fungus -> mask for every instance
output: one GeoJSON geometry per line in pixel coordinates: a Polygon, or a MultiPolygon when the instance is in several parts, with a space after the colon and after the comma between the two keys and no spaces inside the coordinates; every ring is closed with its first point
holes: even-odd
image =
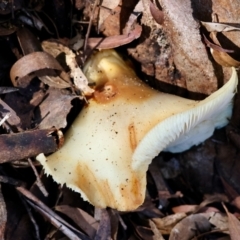
{"type": "Polygon", "coordinates": [[[146,171],[153,158],[163,151],[180,152],[200,143],[211,136],[215,128],[221,128],[227,124],[232,111],[232,100],[236,91],[237,81],[237,74],[233,67],[231,79],[220,89],[202,101],[195,101],[157,91],[151,88],[141,81],[127,63],[113,50],[106,50],[98,53],[89,60],[84,68],[85,73],[89,80],[95,84],[95,92],[88,105],[85,106],[65,135],[65,142],[62,148],[46,158],[43,154],[36,157],[44,167],[46,173],[53,176],[54,180],[61,184],[65,183],[70,188],[80,193],[84,200],[88,200],[93,205],[102,208],[109,207],[124,211],[136,209],[144,201],[146,186],[146,171]]]}

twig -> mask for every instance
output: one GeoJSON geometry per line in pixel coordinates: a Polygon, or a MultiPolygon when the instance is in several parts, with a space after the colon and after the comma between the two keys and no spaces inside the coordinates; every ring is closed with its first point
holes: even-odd
{"type": "Polygon", "coordinates": [[[35,229],[36,237],[37,240],[41,240],[40,236],[39,227],[37,224],[37,223],[32,213],[31,209],[27,204],[25,200],[24,198],[23,200],[23,196],[19,194],[20,196],[20,198],[27,211],[31,221],[35,229]]]}
{"type": "Polygon", "coordinates": [[[85,38],[84,47],[83,52],[84,50],[84,54],[86,52],[88,39],[90,34],[90,32],[92,25],[93,20],[96,8],[98,4],[99,0],[95,0],[95,1],[92,12],[89,22],[88,28],[87,31],[85,38]]]}
{"type": "Polygon", "coordinates": [[[36,177],[36,184],[44,196],[47,197],[49,194],[46,189],[42,182],[36,169],[30,158],[28,158],[28,162],[30,165],[36,177]]]}
{"type": "Polygon", "coordinates": [[[91,240],[86,235],[77,229],[72,226],[58,215],[46,205],[42,202],[29,191],[26,189],[22,187],[16,187],[17,190],[28,199],[27,202],[37,210],[51,222],[54,226],[58,228],[67,236],[71,239],[80,239],[74,232],[78,233],[81,237],[82,240],[91,240]],[[70,234],[70,229],[74,231],[73,233],[71,230],[71,236],[75,236],[78,238],[72,238],[65,234],[70,234]]]}
{"type": "Polygon", "coordinates": [[[38,206],[31,202],[32,201],[27,200],[28,203],[36,210],[46,217],[51,223],[53,225],[68,237],[69,239],[74,240],[81,240],[81,238],[80,238],[72,231],[63,224],[60,222],[50,214],[47,212],[46,212],[38,206]]]}

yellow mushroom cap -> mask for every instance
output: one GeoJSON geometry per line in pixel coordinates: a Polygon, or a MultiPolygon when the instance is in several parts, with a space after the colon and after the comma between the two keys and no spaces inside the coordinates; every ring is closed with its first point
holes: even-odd
{"type": "Polygon", "coordinates": [[[162,151],[167,150],[174,152],[183,151],[211,136],[215,128],[222,127],[227,124],[232,111],[232,99],[236,91],[237,81],[237,75],[234,68],[230,81],[221,88],[203,101],[195,101],[164,93],[154,90],[141,81],[132,70],[114,50],[105,50],[94,55],[85,66],[84,71],[90,82],[96,83],[96,89],[93,97],[77,117],[65,136],[65,143],[61,149],[46,158],[41,154],[37,158],[44,167],[46,173],[52,175],[54,180],[61,184],[65,183],[70,188],[80,193],[83,198],[99,208],[109,207],[124,211],[136,209],[144,201],[146,186],[146,172],[152,159],[162,151]]]}

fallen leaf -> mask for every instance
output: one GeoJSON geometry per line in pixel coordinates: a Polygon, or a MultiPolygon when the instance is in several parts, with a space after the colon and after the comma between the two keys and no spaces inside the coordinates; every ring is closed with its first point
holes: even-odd
{"type": "Polygon", "coordinates": [[[171,231],[169,238],[169,240],[174,240],[179,239],[184,240],[188,240],[198,236],[198,234],[204,233],[210,231],[211,229],[211,225],[206,217],[205,217],[200,214],[193,214],[188,216],[175,225],[171,231]]]}
{"type": "Polygon", "coordinates": [[[150,1],[149,0],[150,13],[151,11],[152,16],[157,23],[161,25],[162,23],[163,25],[164,20],[164,16],[163,11],[162,11],[155,6],[157,5],[155,5],[150,1]]]}
{"type": "Polygon", "coordinates": [[[117,7],[120,2],[119,0],[103,0],[102,2],[101,0],[101,5],[99,11],[98,30],[99,29],[100,29],[103,23],[108,17],[108,16],[112,14],[112,10],[117,7]]]}
{"type": "Polygon", "coordinates": [[[229,232],[232,240],[239,240],[240,232],[240,223],[238,219],[231,213],[228,210],[224,204],[223,205],[223,206],[227,214],[228,218],[228,222],[229,232]]]}
{"type": "Polygon", "coordinates": [[[188,214],[186,213],[191,213],[195,212],[198,208],[198,205],[181,205],[179,206],[173,207],[172,210],[174,213],[184,213],[188,214]]]}
{"type": "Polygon", "coordinates": [[[72,107],[72,103],[71,105],[72,100],[77,98],[79,97],[68,92],[63,92],[62,90],[54,88],[49,88],[46,93],[46,97],[45,98],[38,107],[38,108],[35,112],[35,121],[40,129],[46,129],[54,127],[57,129],[61,129],[66,127],[67,125],[67,116],[70,111],[72,107]]]}
{"type": "Polygon", "coordinates": [[[209,41],[203,33],[204,40],[207,46],[214,50],[222,52],[230,52],[228,53],[234,52],[233,50],[225,49],[220,46],[209,41]]]}
{"type": "Polygon", "coordinates": [[[200,21],[203,26],[205,27],[208,32],[215,32],[232,31],[240,31],[240,28],[239,27],[235,27],[227,24],[212,22],[208,22],[200,21]]]}
{"type": "Polygon", "coordinates": [[[116,36],[112,36],[104,38],[89,38],[87,44],[88,48],[92,49],[96,48],[97,49],[109,49],[118,47],[129,43],[140,37],[142,29],[143,28],[139,25],[136,25],[134,29],[128,34],[120,35],[116,36]]]}
{"type": "Polygon", "coordinates": [[[16,62],[12,67],[10,71],[10,77],[14,86],[23,87],[23,88],[27,86],[32,79],[37,76],[52,75],[56,75],[55,69],[56,70],[61,72],[63,70],[62,68],[55,58],[49,54],[45,52],[33,52],[23,57],[16,62]]]}
{"type": "Polygon", "coordinates": [[[80,89],[83,94],[87,96],[93,94],[94,90],[88,86],[88,81],[86,77],[78,65],[76,59],[76,55],[67,47],[59,43],[54,42],[50,41],[45,41],[41,43],[44,50],[55,57],[56,57],[60,54],[63,53],[65,54],[66,62],[67,65],[70,69],[70,75],[73,79],[75,86],[79,89],[80,89]]]}
{"type": "Polygon", "coordinates": [[[61,205],[55,207],[55,210],[60,212],[64,214],[69,217],[72,221],[76,223],[80,229],[84,231],[91,239],[94,239],[95,236],[99,225],[99,222],[98,222],[90,215],[86,212],[81,209],[72,207],[68,205],[61,205]]]}
{"type": "Polygon", "coordinates": [[[218,212],[209,212],[205,214],[202,214],[207,217],[210,223],[215,226],[218,230],[223,232],[228,233],[228,219],[226,214],[218,212]]]}
{"type": "Polygon", "coordinates": [[[153,236],[153,240],[164,240],[163,236],[162,235],[161,231],[159,231],[159,230],[156,226],[154,222],[151,220],[149,220],[149,224],[152,231],[154,235],[153,236]]]}
{"type": "Polygon", "coordinates": [[[171,231],[174,226],[188,215],[184,214],[186,213],[175,213],[177,214],[172,214],[168,216],[161,218],[154,218],[150,219],[152,220],[163,235],[168,234],[170,234],[171,231]]]}
{"type": "Polygon", "coordinates": [[[4,98],[4,102],[12,109],[14,110],[17,116],[21,119],[21,123],[20,127],[23,129],[30,129],[35,125],[33,121],[34,115],[34,109],[41,103],[45,96],[45,92],[40,83],[42,83],[37,79],[33,79],[30,84],[25,88],[24,89],[20,88],[18,92],[14,92],[6,94],[4,98]]]}

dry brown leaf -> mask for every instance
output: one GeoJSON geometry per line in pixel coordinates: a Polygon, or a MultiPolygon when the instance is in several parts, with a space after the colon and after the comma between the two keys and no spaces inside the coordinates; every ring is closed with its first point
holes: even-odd
{"type": "Polygon", "coordinates": [[[205,217],[200,214],[192,214],[185,218],[175,225],[171,231],[170,235],[169,240],[181,239],[182,240],[187,240],[191,239],[199,234],[207,232],[211,230],[211,225],[206,217],[205,217]]]}
{"type": "Polygon", "coordinates": [[[222,52],[230,52],[228,53],[234,52],[233,50],[225,49],[220,46],[209,41],[203,33],[204,40],[206,44],[206,45],[214,50],[222,52]]]}
{"type": "Polygon", "coordinates": [[[98,222],[90,215],[86,212],[81,209],[72,207],[68,205],[61,205],[55,207],[55,210],[60,212],[66,215],[67,216],[74,222],[78,225],[80,229],[84,231],[91,239],[94,239],[95,236],[99,225],[99,222],[98,222]]]}
{"type": "Polygon", "coordinates": [[[237,61],[230,56],[225,52],[221,52],[213,49],[211,49],[211,53],[215,61],[220,65],[226,67],[239,67],[240,65],[240,61],[237,61]]]}
{"type": "Polygon", "coordinates": [[[102,2],[101,0],[101,5],[99,11],[98,30],[99,29],[100,29],[103,23],[108,17],[108,16],[112,14],[112,10],[117,7],[120,2],[119,0],[103,0],[102,2]]]}
{"type": "Polygon", "coordinates": [[[213,225],[219,230],[225,233],[228,233],[228,219],[226,214],[218,212],[210,212],[206,213],[202,213],[202,215],[208,218],[209,222],[213,225]]]}
{"type": "Polygon", "coordinates": [[[198,205],[181,205],[179,206],[173,207],[172,210],[174,213],[184,213],[188,214],[186,213],[191,213],[197,210],[198,209],[198,205]]]}
{"type": "Polygon", "coordinates": [[[228,222],[229,232],[232,240],[239,240],[240,232],[240,223],[238,219],[233,214],[229,212],[225,205],[223,203],[223,206],[227,214],[228,218],[228,222]]]}
{"type": "Polygon", "coordinates": [[[174,214],[167,216],[163,218],[154,218],[150,219],[152,220],[163,235],[166,234],[170,234],[171,231],[174,226],[188,215],[184,214],[186,213],[177,213],[175,214],[174,214]]]}
{"type": "Polygon", "coordinates": [[[16,187],[17,191],[22,194],[25,198],[28,204],[32,207],[43,216],[51,222],[51,224],[61,231],[70,239],[79,240],[84,239],[89,240],[87,236],[83,233],[77,229],[75,228],[70,224],[59,216],[51,209],[36,197],[29,191],[26,189],[20,186],[21,187],[16,187]]]}
{"type": "Polygon", "coordinates": [[[38,78],[44,83],[50,87],[53,87],[61,89],[65,88],[69,88],[73,85],[70,82],[66,81],[59,76],[42,76],[38,78]]]}
{"type": "Polygon", "coordinates": [[[156,226],[154,222],[151,220],[149,220],[149,224],[152,231],[154,235],[153,236],[153,240],[164,240],[163,236],[162,235],[161,231],[159,231],[159,230],[156,226]]]}
{"type": "Polygon", "coordinates": [[[59,54],[64,53],[66,58],[66,63],[70,69],[70,75],[73,79],[75,86],[82,91],[84,95],[91,95],[94,91],[93,89],[88,86],[88,81],[86,77],[83,73],[81,69],[79,67],[76,60],[76,55],[67,47],[59,43],[50,41],[45,41],[41,43],[44,50],[55,57],[57,57],[59,54]]]}
{"type": "Polygon", "coordinates": [[[19,126],[23,129],[31,129],[33,126],[34,109],[40,104],[45,96],[45,93],[38,79],[33,79],[30,84],[26,88],[22,89],[18,89],[20,91],[7,94],[6,95],[4,99],[4,102],[15,111],[17,115],[21,120],[21,126],[19,126]]]}
{"type": "Polygon", "coordinates": [[[63,70],[62,68],[55,58],[49,54],[45,52],[33,52],[23,57],[16,62],[12,67],[10,71],[10,77],[12,82],[14,86],[25,87],[26,87],[33,78],[37,76],[50,75],[48,74],[54,75],[56,70],[61,72],[63,70]]]}
{"type": "Polygon", "coordinates": [[[240,31],[240,28],[239,27],[235,27],[227,24],[212,22],[208,22],[200,21],[203,26],[205,27],[208,32],[216,32],[233,31],[240,31]]]}
{"type": "Polygon", "coordinates": [[[157,23],[159,24],[163,24],[164,20],[164,15],[162,10],[161,12],[160,8],[159,10],[156,5],[155,5],[150,1],[149,0],[150,13],[151,11],[152,16],[157,23]]]}
{"type": "Polygon", "coordinates": [[[71,101],[76,98],[79,98],[75,95],[73,95],[67,92],[63,92],[59,89],[51,88],[50,87],[46,93],[46,97],[47,96],[44,100],[39,106],[39,111],[36,112],[35,117],[35,121],[39,123],[38,127],[41,129],[47,129],[53,127],[53,126],[58,129],[65,128],[67,125],[67,121],[66,119],[68,114],[72,107],[71,101]]]}
{"type": "Polygon", "coordinates": [[[140,25],[136,24],[134,29],[128,34],[119,35],[115,36],[112,36],[104,38],[89,38],[88,41],[87,46],[92,49],[96,48],[97,49],[109,49],[114,48],[127,44],[140,37],[142,29],[142,28],[140,25]]]}

